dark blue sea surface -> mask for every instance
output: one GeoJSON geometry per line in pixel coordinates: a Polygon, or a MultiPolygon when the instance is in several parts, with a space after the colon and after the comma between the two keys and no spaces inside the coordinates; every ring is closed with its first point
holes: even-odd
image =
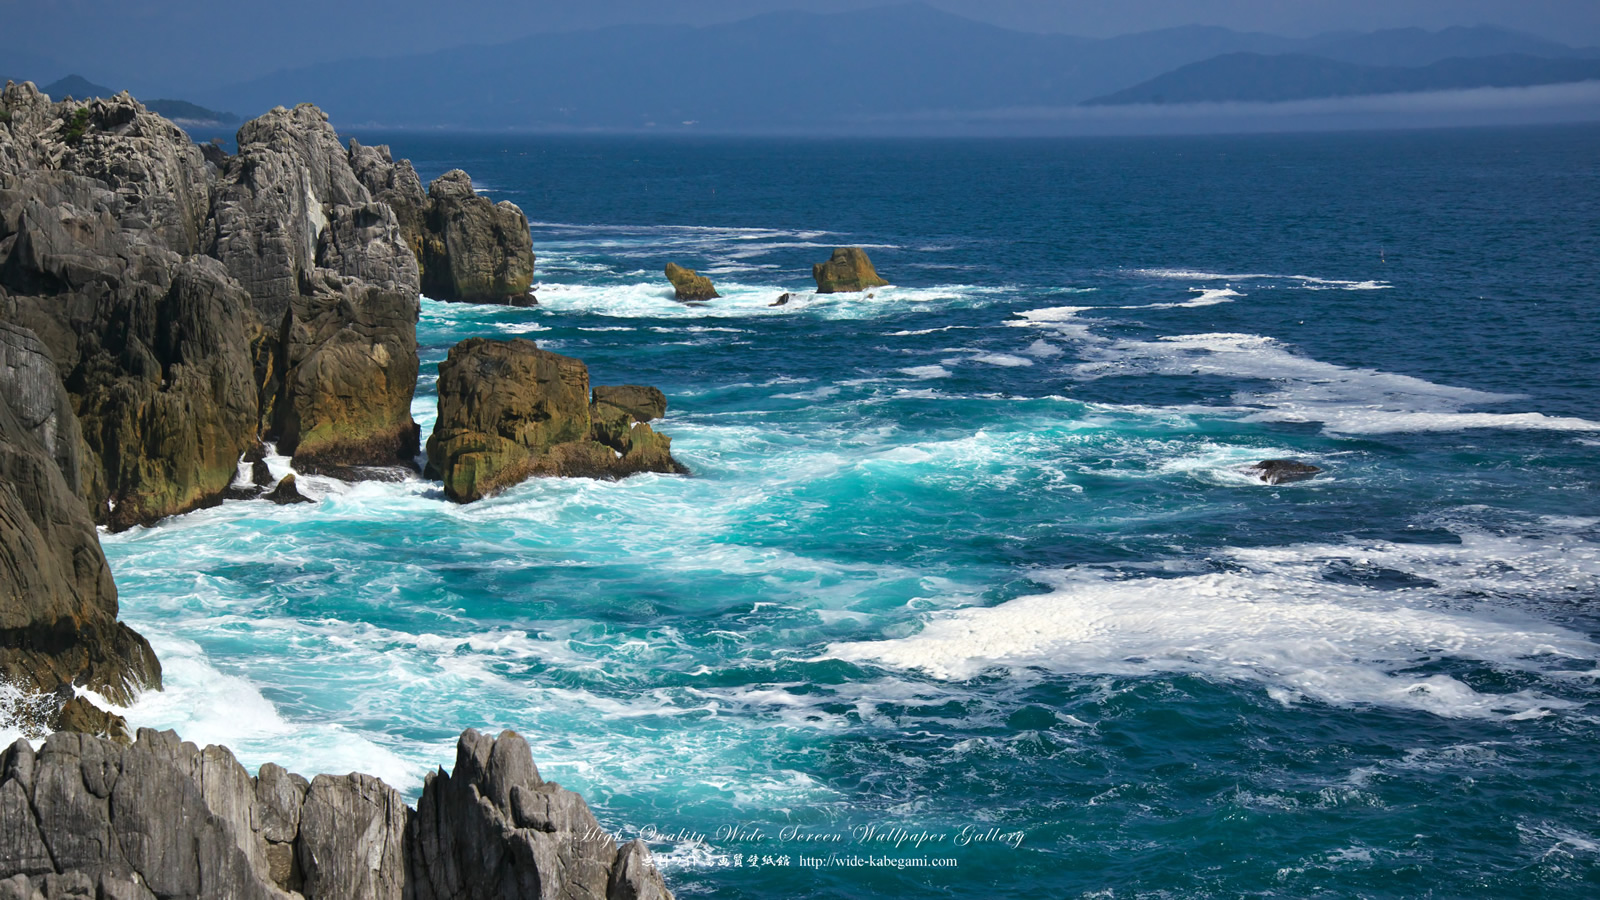
{"type": "Polygon", "coordinates": [[[1048,141],[719,141],[356,134],[413,159],[425,180],[464,167],[490,199],[519,203],[534,224],[538,309],[423,303],[417,419],[431,429],[437,361],[466,336],[522,336],[589,363],[593,382],[656,384],[672,404],[661,428],[694,476],[533,481],[471,506],[451,505],[429,481],[350,484],[307,476],[315,506],[238,502],[105,539],[128,618],[161,653],[169,688],[139,700],[128,717],[305,772],[373,771],[414,794],[464,727],[521,730],[547,776],[585,793],[605,826],[649,837],[679,897],[1595,897],[1600,880],[1600,128],[1497,131],[1048,141]],[[809,267],[843,245],[864,246],[892,286],[864,295],[813,296],[809,267]],[[700,308],[674,303],[660,270],[670,260],[711,275],[724,297],[700,308]],[[1263,485],[1246,467],[1270,458],[1299,458],[1326,470],[1305,483],[1263,485]]]}

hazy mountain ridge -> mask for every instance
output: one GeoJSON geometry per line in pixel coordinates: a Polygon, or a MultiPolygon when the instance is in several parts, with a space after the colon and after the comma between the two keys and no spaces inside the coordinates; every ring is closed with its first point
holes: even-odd
{"type": "Polygon", "coordinates": [[[1281,102],[1297,100],[1496,87],[1500,88],[1560,84],[1600,79],[1600,59],[1554,59],[1512,54],[1475,58],[1450,58],[1424,66],[1411,67],[1362,65],[1303,54],[1269,55],[1243,52],[1227,54],[1180,68],[1130,88],[1086,101],[1087,105],[1168,104],[1215,102],[1281,102]]]}
{"type": "MultiPolygon", "coordinates": [[[[162,98],[142,101],[146,109],[179,123],[214,124],[237,124],[242,121],[237,114],[210,109],[188,101],[162,98]]],[[[68,98],[85,99],[115,96],[119,91],[90,81],[79,75],[73,74],[43,86],[40,90],[55,100],[68,98]]]]}
{"type": "MultiPolygon", "coordinates": [[[[1015,31],[912,3],[847,13],[772,12],[725,24],[701,27],[634,25],[529,37],[490,46],[456,47],[419,55],[341,60],[196,92],[192,99],[206,107],[251,112],[313,100],[344,125],[437,128],[674,132],[889,133],[955,115],[1006,116],[1013,110],[1066,109],[1150,82],[1177,69],[1236,53],[1312,55],[1351,65],[1427,66],[1448,58],[1513,54],[1544,58],[1600,58],[1599,53],[1493,27],[1410,29],[1291,38],[1208,26],[1187,26],[1103,39],[1015,31]]],[[[0,70],[18,66],[0,57],[0,70]]],[[[163,112],[188,119],[195,113],[163,112]]]]}

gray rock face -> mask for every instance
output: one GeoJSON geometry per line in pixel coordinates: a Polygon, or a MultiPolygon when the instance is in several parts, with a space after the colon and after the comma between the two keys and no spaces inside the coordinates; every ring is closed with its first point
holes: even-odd
{"type": "Polygon", "coordinates": [[[0,305],[0,318],[29,327],[48,345],[73,399],[88,451],[77,489],[97,520],[119,528],[201,505],[225,488],[238,453],[255,427],[253,376],[245,336],[250,326],[246,297],[216,262],[194,255],[210,204],[209,167],[183,132],[126,97],[50,106],[26,84],[8,89],[2,102],[14,112],[10,128],[0,133],[0,282],[10,294],[0,305]]]}
{"type": "Polygon", "coordinates": [[[671,900],[672,896],[638,840],[619,849],[578,795],[541,779],[525,741],[510,731],[494,739],[470,730],[460,737],[455,771],[430,775],[415,812],[385,783],[366,775],[318,776],[310,782],[269,763],[252,779],[224,747],[198,748],[170,733],[142,729],[132,747],[69,732],[52,735],[37,753],[21,740],[0,755],[0,900],[6,897],[164,897],[335,900],[478,900],[531,897],[547,900],[671,900]]]}
{"type": "MultiPolygon", "coordinates": [[[[416,374],[415,330],[419,287],[418,256],[406,239],[391,203],[375,200],[352,164],[361,166],[375,184],[385,165],[395,185],[394,166],[356,143],[346,152],[322,111],[304,103],[293,110],[278,108],[246,124],[239,132],[239,152],[221,173],[211,230],[213,252],[249,291],[254,309],[264,325],[255,349],[263,422],[302,469],[336,465],[391,464],[416,454],[416,428],[408,412],[416,374]]],[[[393,201],[404,202],[403,191],[390,187],[393,201]]]]}
{"type": "Polygon", "coordinates": [[[301,293],[294,298],[279,337],[279,361],[284,374],[273,409],[273,428],[280,452],[292,454],[297,468],[315,472],[332,467],[408,463],[418,451],[418,427],[409,414],[419,366],[414,335],[418,311],[417,294],[319,269],[304,280],[301,293]]]}
{"type": "Polygon", "coordinates": [[[306,467],[407,463],[416,453],[417,434],[408,409],[415,382],[418,261],[389,203],[374,199],[352,164],[384,169],[387,194],[418,221],[416,174],[356,145],[346,152],[322,113],[310,105],[273,111],[241,128],[239,156],[202,152],[182,131],[128,97],[53,105],[29,85],[19,85],[0,97],[11,121],[0,132],[0,291],[0,318],[31,328],[48,345],[71,392],[88,451],[79,489],[97,521],[119,529],[212,503],[225,496],[239,456],[262,432],[284,443],[306,467]]]}
{"type": "Polygon", "coordinates": [[[418,806],[413,833],[414,896],[419,900],[494,900],[534,896],[543,900],[591,900],[619,896],[671,898],[641,841],[621,848],[600,826],[580,796],[541,779],[526,742],[512,731],[493,739],[470,729],[459,738],[455,771],[430,775],[418,806]]]}
{"type": "Polygon", "coordinates": [[[28,690],[47,692],[66,682],[94,688],[116,702],[129,702],[136,690],[160,684],[160,666],[145,639],[117,621],[117,592],[91,520],[72,483],[82,468],[82,440],[65,391],[54,376],[55,365],[42,341],[26,329],[0,321],[0,679],[28,690]]]}
{"type": "Polygon", "coordinates": [[[525,296],[530,290],[535,261],[527,218],[519,208],[506,200],[494,205],[474,192],[469,175],[459,169],[441,175],[429,186],[423,242],[423,292],[436,300],[506,304],[525,296]]]}

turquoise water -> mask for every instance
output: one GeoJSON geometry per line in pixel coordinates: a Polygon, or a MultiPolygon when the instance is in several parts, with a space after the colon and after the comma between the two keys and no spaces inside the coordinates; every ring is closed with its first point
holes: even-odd
{"type": "Polygon", "coordinates": [[[414,794],[465,727],[519,729],[547,775],[585,793],[606,826],[651,837],[670,884],[683,897],[1078,896],[1592,896],[1600,883],[1600,687],[1600,342],[1600,129],[1504,132],[1041,142],[707,142],[363,135],[415,160],[425,179],[458,165],[534,220],[539,309],[423,304],[417,420],[432,427],[436,363],[462,337],[519,335],[588,362],[594,383],[653,383],[671,399],[664,430],[694,477],[534,481],[467,508],[449,504],[429,481],[354,484],[305,477],[316,506],[233,503],[105,539],[128,618],[161,654],[169,688],[139,700],[128,717],[304,772],[367,770],[414,794]],[[844,244],[865,246],[893,286],[865,296],[810,296],[809,265],[844,244]],[[659,270],[670,259],[711,274],[725,298],[695,309],[673,303],[659,270]],[[1239,470],[1284,455],[1326,468],[1313,482],[1267,487],[1239,470]],[[800,854],[954,860],[938,867],[799,867],[800,854]],[[791,857],[789,866],[722,865],[749,854],[791,857]],[[945,837],[896,845],[897,829],[945,837]]]}

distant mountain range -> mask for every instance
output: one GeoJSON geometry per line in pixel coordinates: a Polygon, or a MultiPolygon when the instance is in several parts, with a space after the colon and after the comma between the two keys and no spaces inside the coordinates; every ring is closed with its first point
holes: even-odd
{"type": "Polygon", "coordinates": [[[337,61],[189,93],[210,108],[261,112],[274,106],[314,101],[344,127],[445,128],[668,132],[892,133],[905,124],[976,115],[997,117],[1040,110],[1082,109],[1081,103],[1153,102],[1152,97],[1238,98],[1262,90],[1250,80],[1299,84],[1284,97],[1347,96],[1352,89],[1387,91],[1498,84],[1515,68],[1514,84],[1547,83],[1560,72],[1584,79],[1600,52],[1488,26],[1328,34],[1300,39],[1196,25],[1105,39],[1019,32],[967,19],[920,3],[833,14],[778,12],[713,26],[629,26],[533,36],[494,45],[458,47],[421,55],[337,61]],[[1374,74],[1370,69],[1425,69],[1422,75],[1374,74]]]}
{"type": "Polygon", "coordinates": [[[1514,54],[1469,58],[1452,58],[1417,67],[1361,65],[1302,54],[1265,55],[1254,53],[1234,53],[1187,65],[1127,89],[1087,101],[1085,105],[1170,104],[1209,102],[1276,102],[1309,99],[1491,87],[1523,87],[1600,79],[1600,59],[1553,59],[1514,54]]]}
{"type": "Polygon", "coordinates": [[[421,56],[344,61],[279,73],[203,95],[201,101],[253,111],[313,99],[341,123],[420,127],[722,131],[751,130],[847,132],[877,123],[946,112],[1071,106],[1129,88],[1181,67],[1235,53],[1312,55],[1353,66],[1422,67],[1453,58],[1519,55],[1530,58],[1600,59],[1600,51],[1579,49],[1498,28],[1407,29],[1298,39],[1196,26],[1102,39],[1018,32],[962,18],[919,3],[837,14],[778,12],[716,26],[631,26],[529,38],[497,45],[449,49],[421,56]]]}
{"type": "MultiPolygon", "coordinates": [[[[141,102],[146,108],[176,122],[206,125],[219,125],[238,124],[241,120],[237,114],[212,110],[187,101],[160,98],[141,102]]],[[[115,96],[119,91],[89,81],[81,76],[73,74],[43,86],[39,89],[56,101],[70,97],[80,100],[115,96]]]]}

